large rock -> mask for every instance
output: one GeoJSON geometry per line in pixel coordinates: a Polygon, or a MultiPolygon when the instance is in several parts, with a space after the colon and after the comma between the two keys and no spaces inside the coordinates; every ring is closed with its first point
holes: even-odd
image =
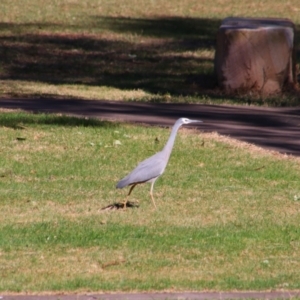
{"type": "Polygon", "coordinates": [[[225,18],[218,31],[215,59],[215,70],[219,86],[227,93],[253,93],[266,96],[280,92],[285,88],[289,88],[296,85],[296,63],[294,45],[294,25],[289,19],[264,19],[242,18],[225,18]]]}

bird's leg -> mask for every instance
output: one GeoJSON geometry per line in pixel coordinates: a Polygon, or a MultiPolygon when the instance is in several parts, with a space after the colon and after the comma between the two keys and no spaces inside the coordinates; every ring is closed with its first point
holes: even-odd
{"type": "Polygon", "coordinates": [[[151,192],[150,193],[150,194],[153,204],[155,208],[156,209],[157,209],[153,196],[151,192]]]}
{"type": "Polygon", "coordinates": [[[155,208],[156,209],[157,209],[153,196],[153,187],[155,182],[154,180],[151,184],[150,194],[153,204],[155,208]]]}
{"type": "Polygon", "coordinates": [[[126,209],[126,205],[128,201],[128,197],[129,197],[132,191],[136,185],[135,183],[134,185],[132,185],[126,198],[124,202],[123,201],[124,207],[124,209],[126,209]]]}
{"type": "Polygon", "coordinates": [[[129,197],[131,193],[134,188],[137,184],[133,184],[135,185],[132,185],[129,191],[128,195],[129,197]]]}

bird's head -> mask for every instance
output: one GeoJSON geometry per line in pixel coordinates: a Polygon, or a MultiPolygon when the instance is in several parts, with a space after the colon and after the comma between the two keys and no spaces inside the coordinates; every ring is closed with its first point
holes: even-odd
{"type": "Polygon", "coordinates": [[[203,121],[199,120],[193,120],[186,118],[180,118],[178,121],[182,124],[180,125],[194,123],[200,122],[199,123],[203,121]]]}

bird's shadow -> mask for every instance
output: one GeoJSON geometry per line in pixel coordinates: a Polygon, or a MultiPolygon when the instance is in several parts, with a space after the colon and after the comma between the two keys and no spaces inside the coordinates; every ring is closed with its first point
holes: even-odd
{"type": "MultiPolygon", "coordinates": [[[[125,205],[124,202],[118,202],[111,204],[100,209],[103,211],[117,210],[121,209],[125,209],[125,205]]],[[[135,202],[128,201],[126,204],[126,208],[138,208],[139,206],[139,204],[135,202]]]]}

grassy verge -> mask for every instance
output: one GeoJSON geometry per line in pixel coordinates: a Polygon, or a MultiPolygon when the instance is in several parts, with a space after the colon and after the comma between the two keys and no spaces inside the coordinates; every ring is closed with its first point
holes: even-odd
{"type": "Polygon", "coordinates": [[[50,1],[26,0],[20,5],[18,1],[3,0],[0,4],[0,17],[2,21],[0,25],[1,52],[0,59],[0,97],[48,96],[55,97],[61,96],[111,100],[175,102],[192,103],[215,103],[275,105],[299,105],[299,95],[288,95],[267,99],[256,99],[249,97],[227,98],[216,87],[213,72],[213,63],[216,33],[222,19],[229,16],[268,17],[281,17],[290,18],[296,25],[296,50],[299,64],[299,7],[298,0],[287,1],[253,1],[248,5],[234,0],[228,1],[207,2],[193,0],[183,1],[176,0],[169,3],[163,0],[150,2],[146,1],[127,0],[122,2],[89,0],[84,2],[78,0],[70,1],[50,1]]]}
{"type": "Polygon", "coordinates": [[[234,290],[299,289],[300,275],[300,240],[299,221],[300,199],[299,178],[300,172],[299,159],[280,155],[212,134],[208,135],[197,131],[180,129],[170,161],[164,175],[157,181],[154,191],[158,210],[154,211],[149,195],[149,185],[139,186],[134,190],[131,200],[140,202],[140,207],[125,211],[102,212],[101,207],[124,199],[127,190],[115,190],[115,184],[141,160],[162,148],[169,134],[168,129],[135,126],[84,119],[44,115],[31,115],[20,113],[3,113],[0,117],[0,152],[1,156],[0,177],[0,208],[1,212],[0,235],[0,291],[20,292],[59,291],[112,291],[187,290],[234,290]]]}

